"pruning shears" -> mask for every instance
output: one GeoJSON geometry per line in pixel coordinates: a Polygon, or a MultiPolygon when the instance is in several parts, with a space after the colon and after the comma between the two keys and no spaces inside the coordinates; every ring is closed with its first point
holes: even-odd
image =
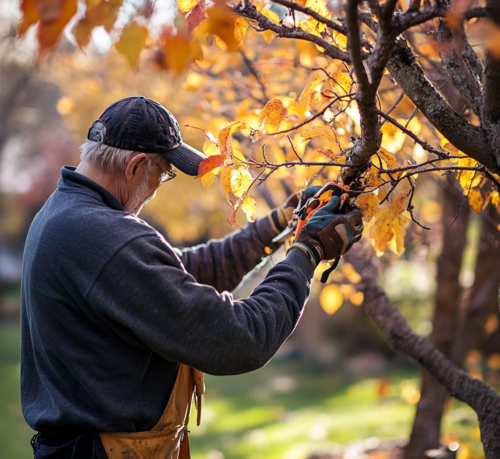
{"type": "MultiPolygon", "coordinates": [[[[346,214],[355,209],[354,203],[358,193],[347,190],[334,182],[328,182],[312,197],[302,204],[303,198],[303,190],[301,190],[298,204],[288,225],[285,229],[272,240],[273,243],[279,243],[285,241],[290,238],[295,234],[295,239],[304,226],[316,212],[327,204],[333,196],[338,196],[341,200],[340,206],[338,214],[346,214]]],[[[330,273],[336,268],[340,260],[339,256],[323,274],[321,278],[321,283],[326,283],[330,273]]]]}

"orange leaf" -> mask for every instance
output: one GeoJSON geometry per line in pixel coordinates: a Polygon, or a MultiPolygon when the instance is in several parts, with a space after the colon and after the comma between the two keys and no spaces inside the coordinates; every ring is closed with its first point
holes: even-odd
{"type": "Polygon", "coordinates": [[[93,2],[87,2],[85,13],[85,15],[75,26],[72,31],[78,44],[82,49],[87,46],[90,40],[92,31],[95,27],[103,26],[108,33],[112,30],[118,16],[118,12],[124,0],[113,0],[109,1],[103,0],[98,0],[93,2]]]}
{"type": "Polygon", "coordinates": [[[235,36],[235,17],[229,13],[225,6],[224,0],[216,0],[215,6],[207,10],[208,18],[208,32],[219,37],[226,45],[229,51],[233,52],[238,50],[239,43],[235,36]]]}
{"type": "Polygon", "coordinates": [[[145,26],[139,25],[136,21],[132,21],[123,28],[119,41],[115,45],[117,51],[125,56],[128,60],[131,67],[136,67],[139,59],[139,56],[149,37],[148,29],[145,26]]]}
{"type": "Polygon", "coordinates": [[[227,212],[227,220],[231,225],[235,227],[239,227],[240,226],[238,222],[237,221],[237,213],[239,208],[238,206],[233,210],[231,210],[227,212]]]}
{"type": "Polygon", "coordinates": [[[231,191],[231,178],[232,168],[231,166],[227,166],[222,169],[220,180],[221,178],[221,184],[226,195],[228,197],[231,191]]]}
{"type": "Polygon", "coordinates": [[[18,25],[17,30],[18,36],[21,37],[25,34],[30,27],[34,25],[40,20],[41,16],[39,11],[37,7],[37,0],[21,0],[20,8],[23,15],[18,25]]]}
{"type": "Polygon", "coordinates": [[[220,155],[216,155],[210,156],[202,161],[199,166],[197,179],[219,167],[224,166],[224,163],[227,158],[227,155],[218,154],[220,155]]]}
{"type": "Polygon", "coordinates": [[[247,123],[240,121],[234,121],[229,123],[225,123],[221,128],[219,132],[218,138],[218,142],[220,146],[222,151],[229,155],[232,155],[232,146],[230,138],[231,134],[244,129],[249,129],[247,123]]]}
{"type": "Polygon", "coordinates": [[[23,0],[21,4],[21,9],[23,16],[18,26],[18,32],[19,36],[23,36],[31,26],[39,22],[37,37],[39,46],[38,61],[42,58],[50,48],[54,47],[59,41],[65,27],[77,11],[77,0],[46,0],[42,2],[35,0],[23,0]]]}

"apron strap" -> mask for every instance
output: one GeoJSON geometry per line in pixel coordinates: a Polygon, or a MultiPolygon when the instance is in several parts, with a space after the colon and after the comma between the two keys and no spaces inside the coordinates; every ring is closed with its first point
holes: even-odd
{"type": "Polygon", "coordinates": [[[193,374],[195,385],[195,405],[197,412],[197,426],[199,426],[201,421],[202,405],[202,397],[205,391],[204,376],[202,372],[193,368],[193,374]]]}

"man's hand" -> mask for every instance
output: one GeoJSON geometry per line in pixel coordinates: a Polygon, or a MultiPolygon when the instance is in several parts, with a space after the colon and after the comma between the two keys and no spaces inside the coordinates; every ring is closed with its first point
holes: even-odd
{"type": "Polygon", "coordinates": [[[339,213],[340,207],[340,198],[334,195],[326,205],[313,214],[304,227],[300,230],[299,234],[291,248],[300,248],[305,246],[311,254],[316,265],[322,260],[331,260],[339,257],[350,249],[354,243],[360,241],[364,227],[362,216],[362,212],[358,209],[352,211],[346,214],[339,213]]]}
{"type": "MultiPolygon", "coordinates": [[[[284,204],[275,209],[273,209],[269,215],[269,218],[273,227],[277,234],[281,233],[287,226],[292,217],[294,209],[297,207],[300,197],[300,192],[288,197],[284,204]]],[[[308,199],[314,196],[321,188],[320,186],[312,186],[307,188],[303,193],[301,204],[304,205],[308,199]]]]}

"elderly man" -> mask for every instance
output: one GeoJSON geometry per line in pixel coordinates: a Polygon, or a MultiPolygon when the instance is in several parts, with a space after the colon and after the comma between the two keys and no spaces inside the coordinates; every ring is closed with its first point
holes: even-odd
{"type": "Polygon", "coordinates": [[[265,218],[228,237],[182,251],[173,248],[156,230],[137,217],[142,207],[153,197],[160,184],[175,177],[174,166],[188,175],[196,176],[203,154],[183,143],[175,117],[159,104],[143,97],[128,97],[109,106],[93,124],[81,149],[81,164],[76,168],[64,167],[56,190],[32,222],[26,244],[23,266],[21,395],[25,421],[39,433],[31,440],[36,458],[189,458],[187,425],[193,393],[199,406],[203,389],[202,372],[218,375],[240,374],[259,368],[271,358],[294,329],[308,297],[314,269],[321,259],[332,259],[347,251],[360,236],[363,227],[360,211],[338,216],[339,199],[333,199],[307,223],[285,260],[275,265],[248,299],[236,300],[229,293],[261,259],[272,238],[285,227],[298,198],[293,197],[265,218]]]}

